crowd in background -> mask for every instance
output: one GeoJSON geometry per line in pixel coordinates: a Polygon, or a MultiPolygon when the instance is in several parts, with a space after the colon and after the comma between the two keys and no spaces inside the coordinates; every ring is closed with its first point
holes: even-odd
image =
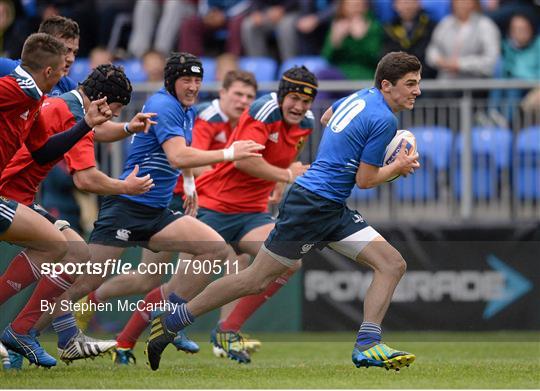
{"type": "MultiPolygon", "coordinates": [[[[301,55],[322,56],[331,65],[317,75],[322,79],[372,79],[378,58],[390,51],[402,50],[415,54],[424,64],[423,78],[509,77],[536,80],[540,79],[540,40],[537,29],[540,24],[540,0],[151,0],[0,0],[0,54],[17,59],[25,37],[36,30],[41,20],[55,14],[69,17],[79,22],[81,33],[79,57],[99,57],[98,61],[133,58],[139,59],[144,68],[158,68],[170,51],[187,51],[199,56],[261,56],[283,61],[301,55]]],[[[155,71],[150,70],[148,80],[159,79],[155,71]]]]}
{"type": "MultiPolygon", "coordinates": [[[[320,56],[330,65],[315,72],[319,79],[332,80],[340,79],[365,80],[373,78],[376,64],[382,55],[391,51],[402,50],[416,55],[423,64],[423,78],[486,78],[495,77],[540,80],[540,0],[247,0],[0,0],[0,55],[18,59],[24,39],[36,30],[42,20],[54,15],[66,16],[78,21],[81,32],[78,60],[87,59],[89,68],[113,61],[134,59],[139,63],[141,79],[131,79],[135,83],[139,81],[162,82],[165,59],[171,51],[187,51],[196,55],[216,58],[216,73],[213,78],[219,81],[227,71],[237,68],[240,57],[268,57],[280,62],[299,56],[320,56]]],[[[53,212],[61,204],[63,210],[58,212],[79,230],[79,204],[85,200],[66,199],[73,186],[71,178],[59,164],[44,184],[42,203],[53,212]]],[[[494,92],[492,99],[522,99],[525,92],[519,89],[494,92]]],[[[540,88],[523,100],[525,106],[537,111],[540,104],[540,88]]]]}

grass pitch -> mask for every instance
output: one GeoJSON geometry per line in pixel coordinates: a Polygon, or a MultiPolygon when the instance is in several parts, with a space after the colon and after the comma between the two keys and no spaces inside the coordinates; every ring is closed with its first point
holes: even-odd
{"type": "MultiPolygon", "coordinates": [[[[201,352],[194,356],[177,351],[171,346],[165,351],[159,371],[153,372],[145,365],[144,344],[140,342],[136,349],[137,365],[127,367],[118,367],[113,365],[109,356],[92,360],[78,361],[68,366],[63,363],[49,370],[28,366],[27,360],[22,371],[0,371],[0,389],[19,388],[33,389],[40,388],[82,388],[86,389],[103,388],[212,388],[231,389],[254,388],[337,388],[359,389],[380,388],[485,388],[489,389],[506,388],[540,388],[540,333],[394,333],[386,335],[386,342],[392,347],[414,353],[417,357],[416,362],[398,372],[385,370],[381,368],[355,368],[350,358],[355,333],[312,333],[273,335],[265,334],[257,335],[263,342],[261,351],[253,355],[251,365],[240,365],[228,359],[218,359],[213,356],[206,335],[193,336],[201,345],[201,352]]],[[[54,339],[50,337],[43,344],[50,353],[56,352],[54,339]]]]}

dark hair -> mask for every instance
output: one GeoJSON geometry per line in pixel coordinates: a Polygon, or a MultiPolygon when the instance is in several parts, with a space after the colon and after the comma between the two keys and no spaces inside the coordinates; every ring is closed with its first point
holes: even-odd
{"type": "Polygon", "coordinates": [[[508,27],[507,25],[508,31],[513,20],[516,16],[517,17],[525,19],[531,28],[532,34],[532,39],[533,41],[537,33],[538,28],[533,17],[534,16],[532,16],[519,11],[512,14],[508,21],[508,27]]]}
{"type": "Polygon", "coordinates": [[[383,80],[387,80],[395,85],[397,81],[408,73],[413,72],[421,72],[422,66],[419,60],[416,56],[400,51],[398,52],[391,52],[385,55],[378,63],[375,74],[375,86],[379,89],[381,89],[383,80]]]}
{"type": "Polygon", "coordinates": [[[22,49],[21,64],[35,71],[49,67],[56,68],[66,54],[67,50],[66,46],[56,38],[50,35],[43,33],[34,33],[27,38],[22,49]]]}
{"type": "Polygon", "coordinates": [[[201,60],[199,58],[192,54],[184,52],[177,53],[173,52],[167,60],[164,71],[164,84],[167,91],[176,98],[176,93],[174,85],[177,79],[183,76],[194,76],[203,78],[203,68],[201,60]]]}
{"type": "Polygon", "coordinates": [[[130,103],[132,88],[131,84],[122,67],[110,64],[102,64],[95,68],[89,76],[85,79],[81,85],[84,93],[90,100],[94,100],[102,98],[106,96],[108,104],[116,102],[120,103],[125,106],[130,103]]]}
{"type": "Polygon", "coordinates": [[[229,89],[234,82],[239,81],[243,83],[253,87],[257,92],[258,88],[258,85],[255,77],[253,73],[245,71],[237,70],[232,70],[227,72],[222,83],[222,87],[225,89],[229,89]]]}
{"type": "Polygon", "coordinates": [[[65,17],[59,16],[53,16],[48,18],[41,22],[38,32],[48,34],[53,36],[62,38],[67,39],[72,39],[79,38],[80,34],[79,26],[77,22],[71,19],[65,17]]]}
{"type": "Polygon", "coordinates": [[[304,66],[294,66],[283,73],[278,88],[278,103],[281,105],[286,95],[295,92],[309,96],[315,99],[317,92],[318,82],[317,77],[304,66]]]}

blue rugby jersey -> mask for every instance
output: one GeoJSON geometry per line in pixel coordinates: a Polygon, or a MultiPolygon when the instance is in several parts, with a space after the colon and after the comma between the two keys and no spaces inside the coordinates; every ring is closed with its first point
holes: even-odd
{"type": "Polygon", "coordinates": [[[170,138],[179,136],[185,138],[187,145],[191,145],[192,137],[192,130],[196,114],[193,108],[184,109],[178,100],[163,88],[148,99],[143,108],[142,112],[154,112],[158,114],[154,119],[158,124],[151,126],[148,133],[138,133],[132,136],[127,158],[124,167],[124,171],[119,179],[125,179],[137,163],[140,168],[138,176],[150,174],[154,181],[154,186],[149,192],[135,196],[125,195],[121,196],[136,202],[152,207],[165,208],[169,205],[178,177],[182,172],[178,169],[171,166],[161,145],[170,138]]]}
{"type": "Polygon", "coordinates": [[[333,114],[323,133],[316,160],[304,175],[297,178],[296,183],[320,196],[339,203],[345,203],[356,183],[355,179],[360,162],[381,167],[383,163],[384,154],[386,147],[395,135],[397,130],[397,119],[384,99],[380,91],[375,88],[361,90],[337,101],[332,106],[333,114]]]}

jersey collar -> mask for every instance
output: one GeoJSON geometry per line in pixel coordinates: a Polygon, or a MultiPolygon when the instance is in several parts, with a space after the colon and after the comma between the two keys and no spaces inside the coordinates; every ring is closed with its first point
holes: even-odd
{"type": "Polygon", "coordinates": [[[223,122],[228,122],[229,120],[227,115],[221,110],[219,99],[214,99],[212,102],[213,107],[214,107],[223,120],[223,122]]]}
{"type": "Polygon", "coordinates": [[[35,81],[31,75],[27,72],[19,65],[15,68],[14,72],[18,75],[25,78],[31,79],[35,87],[38,92],[40,97],[44,96],[43,95],[43,93],[40,89],[35,82],[35,81]]]}

